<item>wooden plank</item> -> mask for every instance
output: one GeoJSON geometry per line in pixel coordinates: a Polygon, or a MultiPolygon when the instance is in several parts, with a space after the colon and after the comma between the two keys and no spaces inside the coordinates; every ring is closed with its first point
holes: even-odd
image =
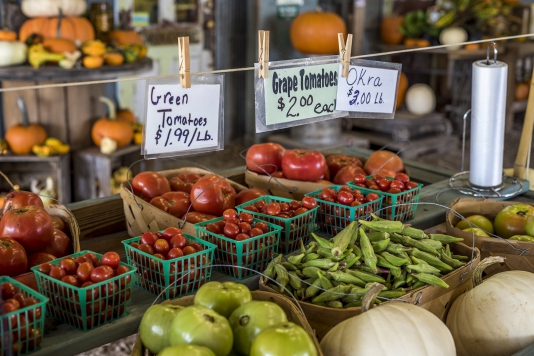
{"type": "MultiPolygon", "coordinates": [[[[64,88],[46,88],[37,90],[37,102],[39,113],[39,122],[45,129],[49,137],[54,137],[64,142],[70,143],[68,132],[68,120],[65,109],[66,101],[64,88]]],[[[39,85],[45,85],[53,82],[40,82],[39,85]]]]}
{"type": "Polygon", "coordinates": [[[111,234],[126,230],[125,220],[122,200],[118,194],[107,197],[69,204],[67,206],[73,213],[76,218],[81,231],[80,242],[84,240],[104,235],[111,234]]]}
{"type": "MultiPolygon", "coordinates": [[[[3,101],[3,117],[6,130],[11,126],[22,123],[22,117],[21,112],[17,104],[17,99],[20,95],[24,99],[28,112],[30,124],[39,122],[39,115],[37,95],[37,90],[18,90],[16,91],[11,91],[2,93],[3,101]]],[[[37,84],[34,82],[6,81],[2,81],[2,88],[11,88],[37,84]]]]}

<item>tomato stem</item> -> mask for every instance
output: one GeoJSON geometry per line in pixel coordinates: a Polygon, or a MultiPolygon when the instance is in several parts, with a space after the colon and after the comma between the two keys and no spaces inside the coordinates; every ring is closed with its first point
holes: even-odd
{"type": "Polygon", "coordinates": [[[204,316],[205,320],[211,323],[214,323],[215,321],[214,317],[210,315],[206,314],[204,314],[204,316]]]}
{"type": "Polygon", "coordinates": [[[245,326],[249,323],[250,319],[250,317],[248,316],[243,316],[240,320],[240,324],[241,326],[245,326]]]}

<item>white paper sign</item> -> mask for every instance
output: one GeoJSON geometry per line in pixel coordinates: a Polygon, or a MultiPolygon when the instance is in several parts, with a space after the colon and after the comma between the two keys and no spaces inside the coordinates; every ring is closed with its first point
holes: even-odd
{"type": "Polygon", "coordinates": [[[215,84],[192,85],[191,88],[184,89],[180,84],[157,84],[148,86],[147,97],[147,107],[143,146],[145,156],[159,155],[164,156],[170,156],[194,153],[199,150],[214,150],[221,149],[219,135],[222,130],[220,124],[223,114],[220,110],[221,90],[221,85],[215,84]]]}
{"type": "MultiPolygon", "coordinates": [[[[336,110],[345,110],[351,112],[385,114],[393,114],[395,110],[397,84],[400,68],[400,64],[393,64],[396,68],[380,68],[367,66],[351,65],[349,71],[347,78],[341,77],[342,69],[341,64],[340,66],[337,91],[336,110]]],[[[381,118],[375,115],[374,118],[381,118]]]]}

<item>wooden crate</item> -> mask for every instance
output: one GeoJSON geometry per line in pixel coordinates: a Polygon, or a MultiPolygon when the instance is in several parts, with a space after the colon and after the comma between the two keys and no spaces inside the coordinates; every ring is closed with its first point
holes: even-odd
{"type": "MultiPolygon", "coordinates": [[[[72,202],[71,191],[71,183],[70,154],[61,155],[46,157],[38,157],[34,155],[19,155],[9,154],[7,155],[0,155],[0,170],[10,179],[12,183],[20,185],[21,189],[29,191],[32,179],[37,179],[40,184],[44,184],[47,177],[53,178],[58,195],[58,199],[63,205],[72,202]]],[[[0,179],[0,192],[7,192],[12,189],[4,179],[0,179]]]]}
{"type": "MultiPolygon", "coordinates": [[[[122,166],[128,167],[135,162],[144,159],[140,152],[140,146],[134,145],[129,145],[118,149],[116,152],[109,155],[102,154],[99,148],[95,146],[75,152],[73,165],[74,171],[74,197],[76,201],[98,198],[112,195],[110,179],[114,170],[122,166]]],[[[155,160],[145,160],[132,165],[132,174],[134,175],[142,171],[147,171],[151,170],[158,171],[162,170],[160,161],[155,160]]]]}

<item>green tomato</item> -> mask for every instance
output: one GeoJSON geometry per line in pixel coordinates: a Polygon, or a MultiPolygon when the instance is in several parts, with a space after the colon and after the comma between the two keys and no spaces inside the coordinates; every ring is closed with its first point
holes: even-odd
{"type": "Polygon", "coordinates": [[[208,347],[218,356],[228,356],[232,350],[233,340],[233,336],[231,327],[227,319],[217,313],[213,310],[203,306],[197,305],[193,305],[183,309],[173,321],[170,327],[170,332],[169,339],[171,345],[178,345],[191,344],[208,347]]]}
{"type": "Polygon", "coordinates": [[[175,356],[179,355],[196,356],[217,356],[208,348],[203,346],[191,345],[176,345],[174,346],[170,346],[162,350],[157,356],[175,356]]]}
{"type": "Polygon", "coordinates": [[[485,231],[479,228],[475,227],[476,228],[467,228],[462,230],[462,231],[469,232],[474,232],[475,237],[476,236],[491,237],[485,231]]]}
{"type": "Polygon", "coordinates": [[[139,332],[141,341],[148,350],[153,353],[156,354],[170,345],[169,338],[169,333],[170,327],[175,317],[184,307],[179,305],[165,304],[158,304],[150,307],[144,314],[140,323],[139,332]]]}
{"type": "Polygon", "coordinates": [[[234,349],[241,354],[248,355],[253,341],[260,332],[269,327],[280,324],[287,321],[287,317],[283,309],[275,303],[266,301],[251,301],[236,309],[230,316],[229,321],[234,333],[234,349]]]}
{"type": "Polygon", "coordinates": [[[526,226],[527,222],[534,214],[534,207],[526,204],[515,204],[506,207],[498,213],[494,220],[495,233],[502,238],[509,238],[515,235],[524,235],[528,234],[526,231],[526,226]]]}
{"type": "Polygon", "coordinates": [[[480,215],[472,215],[465,218],[465,220],[460,220],[456,226],[457,228],[465,231],[465,229],[471,228],[468,222],[470,222],[474,227],[479,228],[492,234],[494,233],[494,230],[492,222],[484,216],[480,215]]]}
{"type": "Polygon", "coordinates": [[[215,311],[226,318],[230,317],[231,313],[240,306],[251,301],[252,297],[250,290],[245,285],[232,282],[222,282],[213,281],[205,284],[199,289],[195,295],[194,302],[195,305],[201,305],[214,310],[215,311]]]}
{"type": "Polygon", "coordinates": [[[317,356],[317,350],[312,340],[303,328],[291,322],[286,322],[266,329],[257,336],[252,344],[250,356],[284,356],[288,355],[297,356],[317,356]]]}

